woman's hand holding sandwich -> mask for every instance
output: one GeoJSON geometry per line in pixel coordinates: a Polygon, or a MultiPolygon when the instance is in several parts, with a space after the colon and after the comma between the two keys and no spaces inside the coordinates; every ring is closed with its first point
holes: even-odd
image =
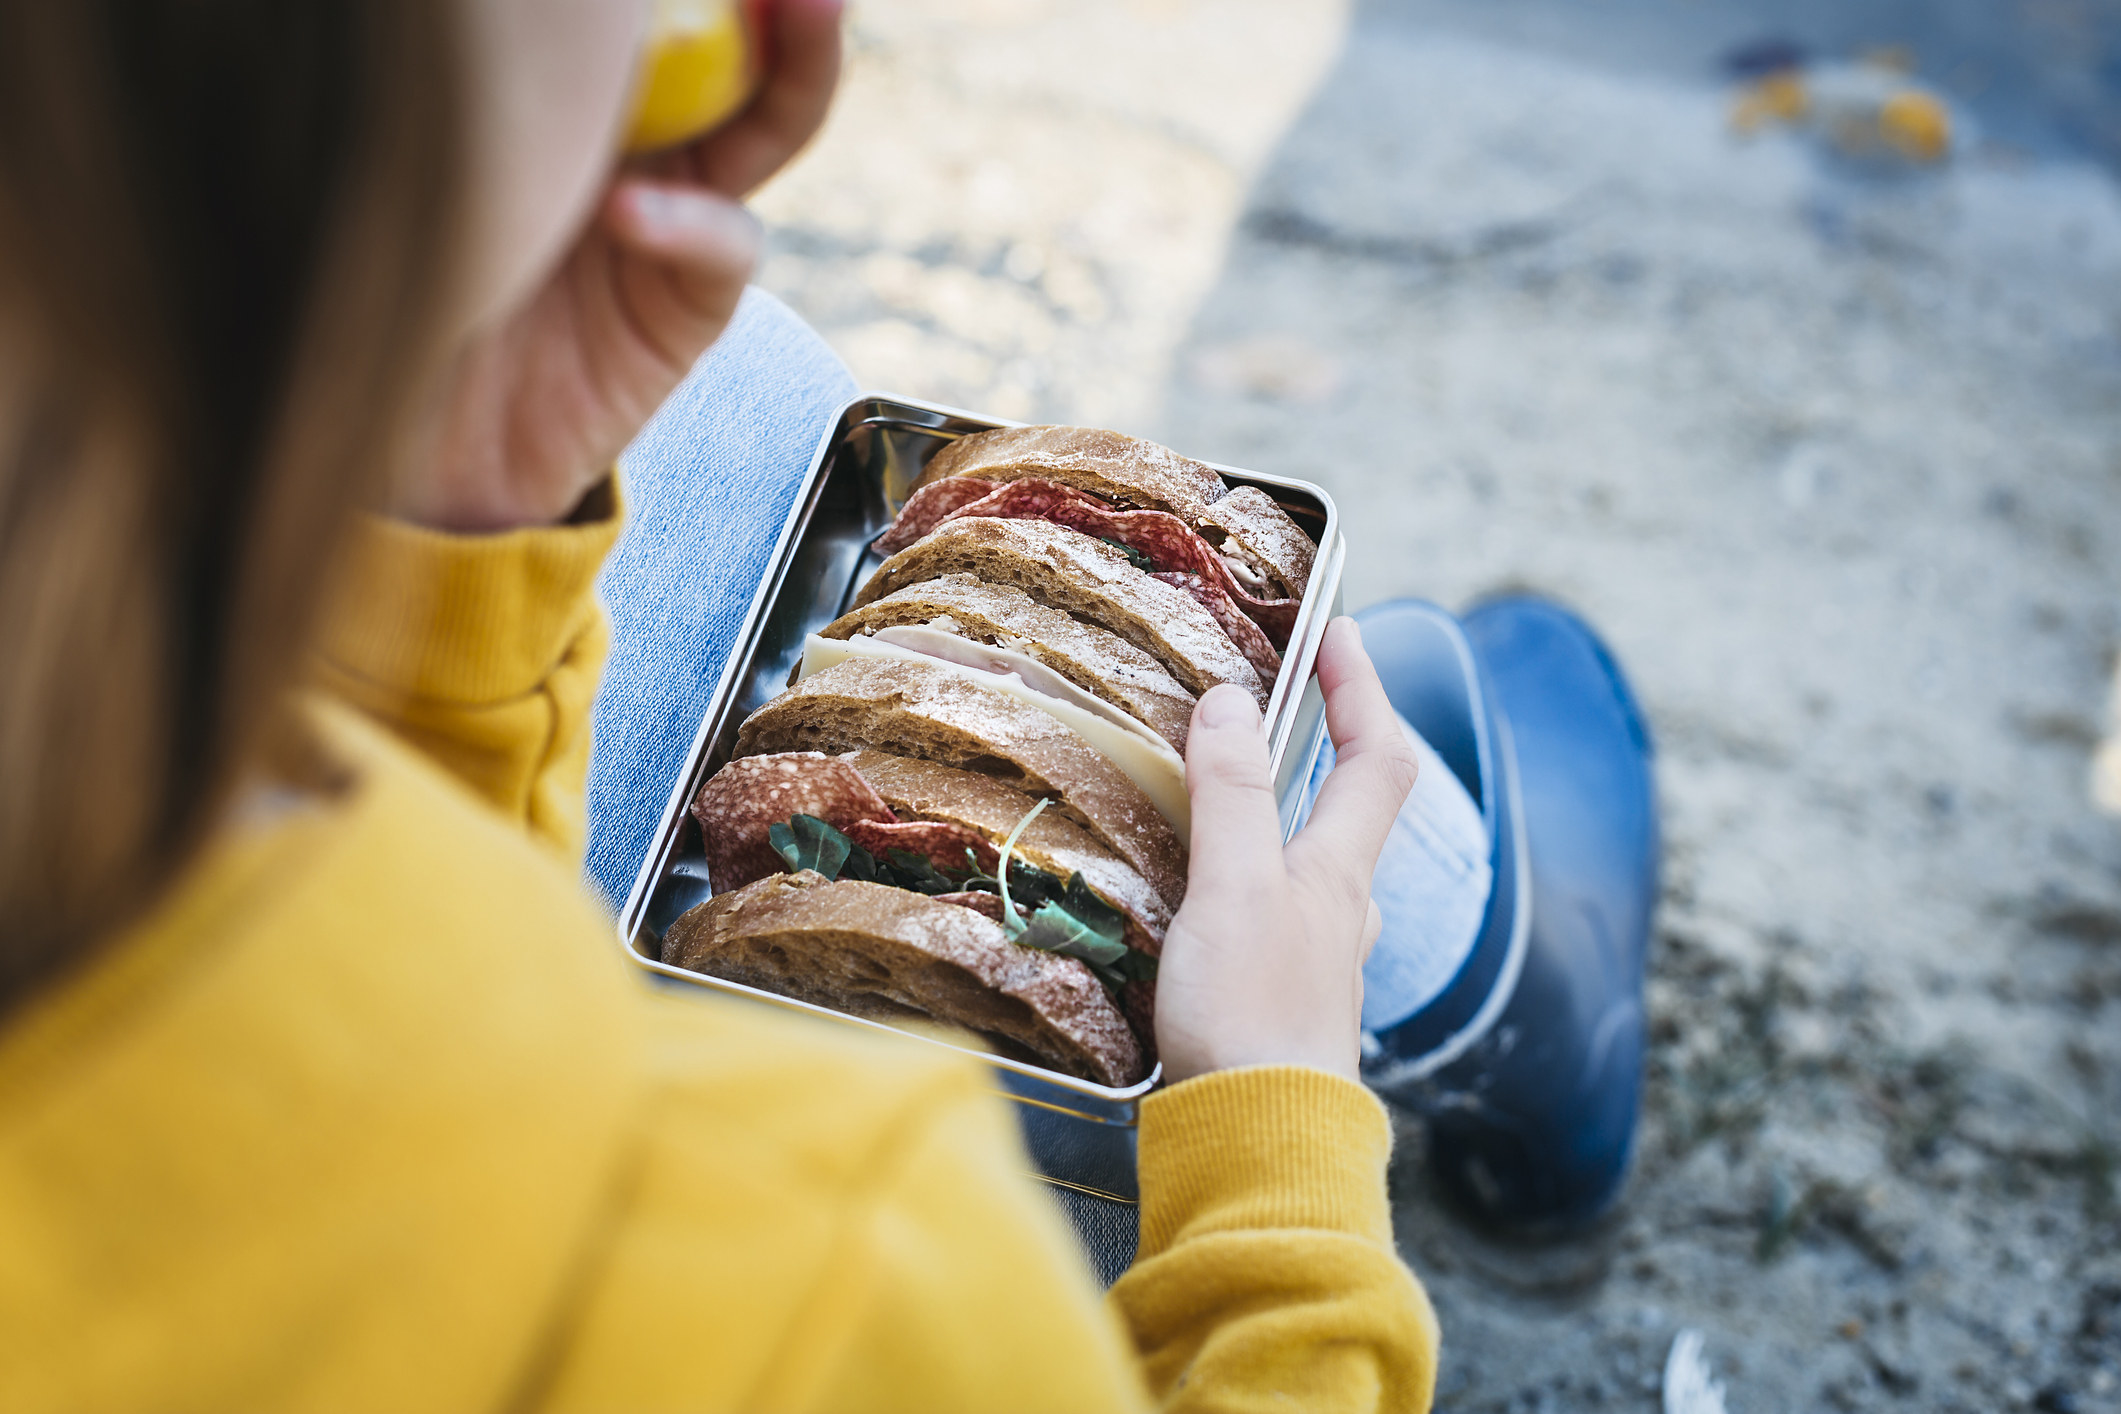
{"type": "Polygon", "coordinates": [[[1258,711],[1247,692],[1224,684],[1203,695],[1195,712],[1186,754],[1193,823],[1189,887],[1164,944],[1158,983],[1156,1033],[1166,1075],[1175,1082],[1221,1068],[1294,1063],[1357,1078],[1363,962],[1380,926],[1369,885],[1383,842],[1416,777],[1416,758],[1361,643],[1355,621],[1343,617],[1329,627],[1317,658],[1328,724],[1338,757],[1306,827],[1285,846],[1281,843],[1273,784],[1258,711]]]}
{"type": "Polygon", "coordinates": [[[806,145],[823,120],[839,73],[841,0],[773,0],[762,7],[764,75],[754,99],[733,120],[690,145],[611,169],[632,55],[600,41],[610,24],[584,25],[578,42],[518,54],[525,30],[503,0],[473,6],[474,44],[510,130],[485,135],[496,152],[474,151],[473,170],[486,175],[472,204],[471,291],[462,318],[473,333],[460,355],[441,419],[439,451],[420,480],[399,489],[393,510],[406,519],[452,531],[491,531],[559,521],[607,475],[613,461],[729,322],[755,264],[762,240],[756,220],[739,203],[806,145]]]}

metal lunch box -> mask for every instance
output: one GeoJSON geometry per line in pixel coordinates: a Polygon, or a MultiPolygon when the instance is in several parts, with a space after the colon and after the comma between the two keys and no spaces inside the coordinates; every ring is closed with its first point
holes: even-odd
{"type": "MultiPolygon", "coordinates": [[[[620,939],[633,962],[663,977],[970,1054],[990,1065],[1001,1089],[1016,1101],[1030,1152],[1042,1179],[1122,1203],[1136,1201],[1135,1130],[1140,1100],[1160,1081],[1160,1069],[1133,1087],[1115,1089],[905,1029],[666,965],[658,957],[662,935],[677,918],[713,892],[695,831],[686,829],[688,804],[708,777],[728,761],[741,721],[787,686],[807,636],[839,617],[881,559],[869,544],[890,523],[931,456],[958,436],[1016,424],[887,394],[867,392],[847,404],[825,432],[669,798],[619,921],[620,939]]],[[[1345,543],[1328,493],[1309,483],[1217,465],[1232,486],[1254,485],[1276,500],[1319,545],[1310,583],[1265,715],[1285,836],[1292,833],[1302,792],[1324,737],[1323,701],[1311,669],[1327,623],[1340,609],[1345,543]]]]}

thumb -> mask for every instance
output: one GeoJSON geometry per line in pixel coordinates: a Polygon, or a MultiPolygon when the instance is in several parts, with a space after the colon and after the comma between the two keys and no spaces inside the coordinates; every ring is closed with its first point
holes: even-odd
{"type": "Polygon", "coordinates": [[[1189,867],[1189,895],[1234,900],[1249,894],[1281,871],[1281,843],[1276,800],[1259,713],[1249,693],[1231,684],[1214,686],[1197,704],[1186,747],[1186,781],[1193,811],[1189,867]]]}

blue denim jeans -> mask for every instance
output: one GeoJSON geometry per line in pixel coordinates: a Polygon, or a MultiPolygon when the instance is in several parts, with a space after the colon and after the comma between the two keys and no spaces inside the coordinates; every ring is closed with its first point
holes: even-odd
{"type": "MultiPolygon", "coordinates": [[[[819,336],[770,294],[752,289],[731,326],[621,458],[630,519],[598,584],[612,621],[612,649],[594,710],[595,747],[590,771],[588,875],[614,905],[624,902],[801,481],[834,414],[858,391],[851,373],[819,336]]],[[[1373,888],[1387,924],[1366,970],[1365,1027],[1384,1030],[1435,998],[1469,953],[1488,897],[1487,843],[1476,809],[1449,771],[1417,740],[1425,768],[1381,858],[1373,888]]],[[[1329,745],[1311,789],[1331,768],[1329,745]]]]}
{"type": "Polygon", "coordinates": [[[612,624],[612,646],[594,709],[594,748],[588,782],[588,877],[615,907],[626,899],[772,550],[827,424],[858,389],[851,372],[823,340],[780,301],[756,288],[748,291],[731,326],[621,457],[628,521],[598,584],[612,624]]]}

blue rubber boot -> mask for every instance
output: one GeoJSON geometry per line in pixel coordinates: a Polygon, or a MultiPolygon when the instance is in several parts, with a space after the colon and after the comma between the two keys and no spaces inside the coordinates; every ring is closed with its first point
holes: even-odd
{"type": "Polygon", "coordinates": [[[1659,839],[1649,737],[1637,704],[1611,655],[1581,619],[1543,600],[1513,598],[1489,602],[1455,622],[1432,606],[1402,600],[1357,615],[1390,697],[1465,782],[1491,825],[1495,884],[1480,940],[1452,988],[1422,1014],[1374,1039],[1365,1074],[1380,1092],[1427,1117],[1432,1165],[1444,1187],[1473,1213],[1498,1226],[1552,1233],[1594,1220],[1617,1198],[1631,1157],[1640,1097],[1645,1034],[1642,996],[1648,933],[1658,890],[1659,839]]]}
{"type": "Polygon", "coordinates": [[[1633,694],[1610,652],[1582,620],[1556,605],[1528,597],[1486,602],[1463,617],[1463,626],[1508,728],[1515,756],[1530,863],[1531,925],[1524,963],[1512,997],[1488,1039],[1459,1063],[1461,1076],[1477,1086],[1478,1106],[1438,1116],[1431,1126],[1431,1153],[1437,1172],[1459,1197],[1495,1222],[1531,1228],[1566,1228],[1596,1219],[1618,1197],[1631,1155],[1639,1110],[1646,1032],[1643,996],[1648,938],[1658,893],[1660,840],[1649,733],[1633,694]]]}

